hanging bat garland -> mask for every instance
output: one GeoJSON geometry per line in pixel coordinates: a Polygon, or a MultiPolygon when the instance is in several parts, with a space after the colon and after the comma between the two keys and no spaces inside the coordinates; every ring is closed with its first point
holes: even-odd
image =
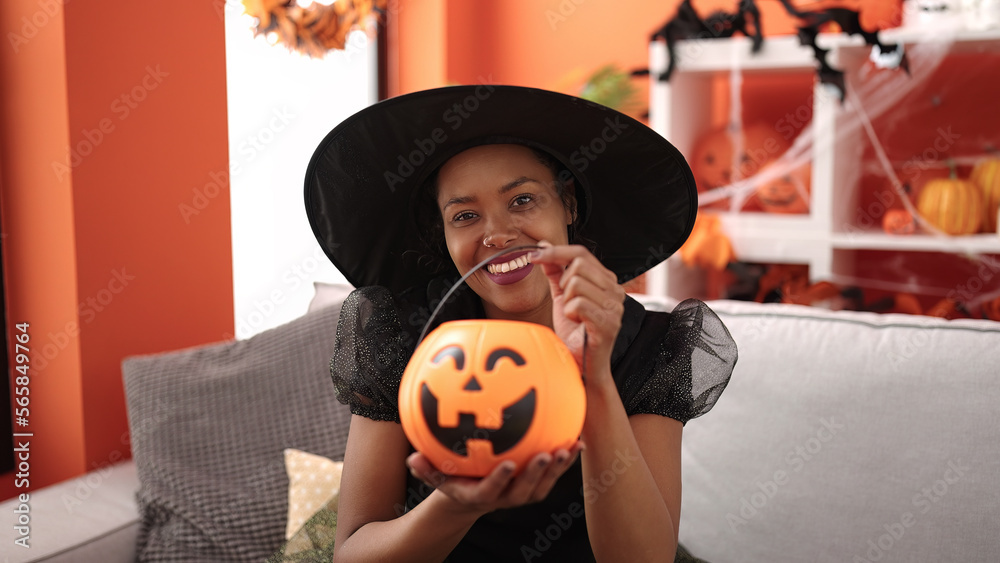
{"type": "MultiPolygon", "coordinates": [[[[738,0],[736,13],[716,11],[703,21],[689,0],[683,0],[675,16],[669,20],[650,37],[653,42],[662,40],[666,42],[669,60],[667,69],[656,77],[661,81],[668,81],[676,67],[676,42],[685,39],[699,39],[723,37],[731,37],[739,31],[752,39],[752,52],[759,52],[763,43],[760,21],[760,13],[754,0],[738,0]]],[[[633,75],[649,75],[648,69],[633,71],[633,75]]]]}
{"type": "Polygon", "coordinates": [[[839,7],[835,7],[814,11],[800,11],[788,0],[779,0],[787,12],[802,22],[797,28],[801,44],[811,47],[818,62],[817,74],[821,83],[832,85],[838,89],[842,103],[845,95],[846,87],[843,71],[830,66],[826,58],[829,51],[818,46],[816,41],[820,28],[829,23],[836,23],[843,32],[852,35],[861,35],[867,44],[871,46],[875,54],[872,58],[880,68],[901,68],[909,74],[909,66],[902,45],[894,44],[890,45],[884,44],[879,40],[877,31],[866,31],[861,25],[859,11],[839,7]]]}
{"type": "MultiPolygon", "coordinates": [[[[837,87],[842,102],[846,89],[843,71],[832,67],[827,61],[828,50],[818,46],[817,39],[821,28],[830,23],[836,23],[844,33],[862,36],[867,44],[873,47],[873,59],[880,68],[901,68],[909,73],[908,62],[901,45],[884,44],[879,40],[877,31],[866,31],[861,25],[859,11],[841,7],[833,7],[820,10],[800,10],[789,0],[778,0],[788,14],[799,20],[798,34],[801,44],[811,47],[818,63],[817,74],[821,83],[837,87]]],[[[752,38],[752,52],[759,52],[763,43],[760,12],[755,0],[738,0],[735,13],[716,11],[703,20],[691,4],[691,0],[683,0],[674,16],[652,34],[651,41],[665,41],[669,59],[667,69],[656,77],[660,81],[668,81],[676,67],[676,42],[685,39],[701,39],[719,37],[731,37],[738,32],[752,38]]],[[[632,71],[633,76],[649,75],[649,68],[632,71]]]]}

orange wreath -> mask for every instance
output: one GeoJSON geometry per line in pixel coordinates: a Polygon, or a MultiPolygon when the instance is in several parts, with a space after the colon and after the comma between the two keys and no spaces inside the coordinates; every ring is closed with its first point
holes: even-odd
{"type": "Polygon", "coordinates": [[[273,33],[278,43],[311,57],[322,58],[329,50],[341,50],[345,48],[348,34],[353,30],[361,28],[371,16],[377,17],[384,12],[387,0],[339,0],[328,6],[312,3],[307,7],[301,7],[293,0],[243,0],[244,12],[256,19],[256,24],[253,29],[255,36],[273,33]]]}

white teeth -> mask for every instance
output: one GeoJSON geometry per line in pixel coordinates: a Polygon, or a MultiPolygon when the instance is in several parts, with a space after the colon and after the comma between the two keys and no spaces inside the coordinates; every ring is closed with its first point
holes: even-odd
{"type": "Polygon", "coordinates": [[[487,265],[487,271],[494,274],[503,273],[507,273],[523,267],[530,263],[530,260],[526,254],[510,261],[500,264],[493,264],[487,265]]]}

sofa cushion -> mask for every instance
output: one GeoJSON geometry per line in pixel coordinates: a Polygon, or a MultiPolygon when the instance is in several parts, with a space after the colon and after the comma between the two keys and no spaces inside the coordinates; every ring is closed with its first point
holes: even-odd
{"type": "Polygon", "coordinates": [[[331,460],[325,457],[290,448],[285,450],[285,465],[288,478],[288,496],[289,510],[285,535],[285,539],[291,539],[307,520],[323,507],[332,503],[332,508],[336,511],[339,493],[343,462],[331,460]]]}
{"type": "Polygon", "coordinates": [[[283,453],[287,447],[312,452],[333,459],[342,459],[350,420],[350,411],[336,400],[329,372],[339,311],[339,304],[309,313],[289,323],[242,341],[228,342],[164,354],[128,358],[122,363],[133,451],[141,486],[138,496],[143,525],[137,549],[140,561],[245,561],[265,559],[282,545],[288,510],[288,492],[283,453]]]}
{"type": "Polygon", "coordinates": [[[680,541],[708,561],[983,561],[1000,559],[1000,539],[995,530],[1000,514],[1000,408],[1000,323],[968,320],[945,321],[927,317],[828,311],[791,305],[715,302],[710,304],[728,326],[740,349],[740,358],[729,384],[712,413],[687,425],[683,442],[683,497],[680,541]]]}
{"type": "Polygon", "coordinates": [[[126,562],[135,560],[136,540],[140,527],[135,497],[139,482],[134,464],[129,460],[115,464],[103,466],[86,474],[40,489],[31,490],[27,503],[22,503],[19,496],[0,504],[0,514],[6,515],[10,522],[16,522],[23,513],[27,512],[29,537],[26,541],[19,530],[9,523],[0,527],[0,543],[3,563],[70,563],[83,561],[126,562]],[[18,539],[28,542],[28,549],[14,543],[18,539]]]}
{"type": "Polygon", "coordinates": [[[344,283],[333,283],[313,281],[314,293],[307,310],[309,312],[315,311],[329,306],[339,304],[344,301],[354,288],[350,284],[344,283]]]}

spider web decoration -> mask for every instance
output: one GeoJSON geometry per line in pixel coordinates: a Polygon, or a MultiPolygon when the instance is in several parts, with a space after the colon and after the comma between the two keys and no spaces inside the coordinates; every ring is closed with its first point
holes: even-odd
{"type": "Polygon", "coordinates": [[[254,36],[263,35],[273,37],[276,43],[313,58],[323,58],[328,51],[345,49],[348,34],[355,29],[363,29],[369,20],[382,17],[388,0],[338,0],[329,6],[313,3],[305,7],[298,5],[295,0],[242,0],[245,13],[255,18],[254,36]]]}

